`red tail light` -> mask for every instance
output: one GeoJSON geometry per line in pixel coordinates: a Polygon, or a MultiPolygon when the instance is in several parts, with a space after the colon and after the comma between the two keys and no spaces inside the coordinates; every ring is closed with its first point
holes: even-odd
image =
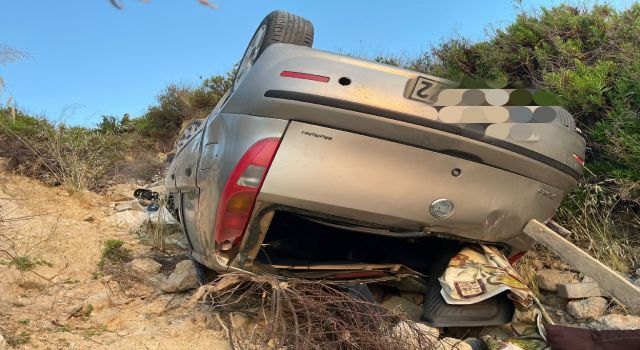
{"type": "Polygon", "coordinates": [[[223,250],[228,250],[240,243],[255,204],[255,200],[280,143],[280,138],[268,138],[258,141],[241,158],[231,174],[223,190],[219,204],[216,223],[215,238],[216,246],[223,250]]]}
{"type": "Polygon", "coordinates": [[[303,79],[317,81],[325,83],[327,83],[330,79],[329,77],[312,74],[299,72],[289,71],[282,71],[280,74],[281,77],[285,77],[303,79]]]}

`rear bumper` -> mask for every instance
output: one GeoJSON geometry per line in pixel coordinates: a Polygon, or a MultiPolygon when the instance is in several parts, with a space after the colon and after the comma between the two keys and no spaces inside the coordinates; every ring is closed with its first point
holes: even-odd
{"type": "Polygon", "coordinates": [[[534,243],[521,232],[528,219],[544,221],[552,217],[564,195],[562,190],[523,176],[468,160],[371,137],[292,121],[285,135],[258,197],[258,202],[277,204],[351,220],[407,230],[449,234],[472,240],[506,244],[517,250],[527,250],[534,243]],[[430,203],[444,198],[454,202],[454,212],[446,218],[436,218],[429,213],[430,203]],[[451,175],[453,169],[460,169],[460,176],[451,175]]]}
{"type": "MultiPolygon", "coordinates": [[[[567,192],[574,187],[582,170],[582,165],[575,159],[574,154],[584,159],[584,140],[575,132],[558,123],[525,123],[536,131],[531,139],[520,139],[498,136],[495,132],[501,124],[518,125],[513,121],[501,122],[488,127],[486,132],[474,130],[473,123],[482,124],[476,121],[445,122],[439,111],[443,108],[462,115],[458,110],[465,107],[415,101],[410,98],[412,82],[424,74],[389,66],[302,47],[280,44],[269,47],[222,109],[226,112],[292,120],[358,133],[447,154],[462,155],[475,161],[534,179],[567,192]],[[328,83],[279,76],[284,71],[305,72],[330,77],[328,83]],[[349,77],[351,83],[346,87],[339,83],[339,77],[349,77]]],[[[478,105],[481,114],[510,114],[512,108],[536,110],[536,107],[478,105]]],[[[452,82],[434,77],[427,77],[442,89],[452,82]]]]}

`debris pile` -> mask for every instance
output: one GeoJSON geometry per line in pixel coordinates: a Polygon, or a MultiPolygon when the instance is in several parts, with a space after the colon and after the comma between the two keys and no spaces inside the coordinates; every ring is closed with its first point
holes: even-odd
{"type": "MultiPolygon", "coordinates": [[[[543,269],[538,271],[536,275],[536,281],[541,293],[541,301],[548,313],[557,324],[585,328],[602,330],[604,329],[621,330],[640,329],[640,316],[628,315],[628,311],[614,299],[601,290],[599,285],[588,276],[583,276],[579,272],[571,270],[569,266],[562,266],[566,270],[554,269],[543,269]]],[[[636,281],[640,281],[640,274],[636,277],[636,281]]]]}

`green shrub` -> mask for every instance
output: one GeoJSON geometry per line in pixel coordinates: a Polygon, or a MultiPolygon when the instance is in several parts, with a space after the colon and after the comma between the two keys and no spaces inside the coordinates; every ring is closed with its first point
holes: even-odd
{"type": "Polygon", "coordinates": [[[131,253],[128,248],[123,247],[124,243],[122,240],[113,239],[105,240],[100,260],[99,259],[98,266],[99,268],[103,268],[106,262],[127,262],[131,260],[131,253]]]}
{"type": "MultiPolygon", "coordinates": [[[[473,42],[462,37],[448,40],[410,62],[401,65],[423,72],[452,79],[508,80],[515,86],[533,86],[550,90],[558,96],[573,115],[587,142],[587,169],[579,186],[563,204],[558,214],[558,220],[574,232],[571,238],[579,245],[620,271],[624,271],[632,264],[633,248],[640,239],[640,195],[635,185],[640,179],[640,42],[640,4],[636,3],[624,10],[617,10],[608,5],[583,6],[560,5],[550,8],[542,8],[538,13],[520,13],[513,23],[502,29],[494,29],[487,40],[473,42]]],[[[393,59],[376,59],[382,62],[399,63],[393,59]]]]}

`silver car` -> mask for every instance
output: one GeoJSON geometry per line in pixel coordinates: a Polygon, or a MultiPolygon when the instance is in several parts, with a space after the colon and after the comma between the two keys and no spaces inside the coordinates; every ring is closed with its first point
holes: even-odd
{"type": "Polygon", "coordinates": [[[201,274],[207,269],[218,271],[239,270],[280,275],[361,282],[409,279],[417,280],[440,273],[449,258],[465,244],[484,241],[501,247],[510,258],[531,248],[533,243],[521,230],[530,219],[549,220],[569,191],[575,187],[583,168],[585,143],[576,131],[572,117],[563,108],[534,103],[539,95],[533,90],[459,88],[454,82],[408,70],[346,56],[312,49],[313,27],[308,20],[279,10],[268,15],[257,29],[241,61],[233,87],[205,120],[193,123],[182,133],[165,182],[175,201],[179,219],[191,245],[191,254],[201,274]],[[517,103],[516,94],[530,104],[517,103]]]}

